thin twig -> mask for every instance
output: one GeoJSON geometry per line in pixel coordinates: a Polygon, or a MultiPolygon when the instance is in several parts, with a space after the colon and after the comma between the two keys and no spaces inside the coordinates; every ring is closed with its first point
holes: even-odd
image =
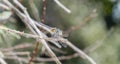
{"type": "Polygon", "coordinates": [[[7,64],[6,61],[2,60],[4,59],[0,57],[0,64],[7,64]]]}
{"type": "Polygon", "coordinates": [[[7,62],[3,59],[4,57],[4,55],[2,51],[0,49],[0,64],[7,64],[7,62]]]}
{"type": "Polygon", "coordinates": [[[108,37],[112,35],[111,34],[114,30],[114,28],[113,28],[108,32],[99,40],[98,40],[93,44],[85,48],[84,52],[88,52],[86,53],[92,52],[101,46],[108,37]]]}
{"type": "Polygon", "coordinates": [[[40,21],[40,18],[38,10],[34,2],[32,1],[34,0],[29,0],[28,2],[30,6],[32,13],[35,19],[35,20],[40,21]]]}
{"type": "MultiPolygon", "coordinates": [[[[70,59],[78,57],[80,55],[78,53],[74,53],[74,54],[66,56],[61,56],[57,58],[60,60],[70,60],[70,59]]],[[[52,58],[39,58],[37,57],[33,60],[36,61],[42,61],[45,62],[43,61],[48,62],[53,61],[52,58]]]]}
{"type": "Polygon", "coordinates": [[[28,64],[32,64],[31,63],[33,60],[38,51],[39,43],[36,42],[35,47],[32,53],[31,59],[30,59],[28,64]]]}
{"type": "MultiPolygon", "coordinates": [[[[60,60],[69,60],[73,58],[79,57],[79,54],[78,53],[74,53],[74,54],[66,56],[61,56],[57,58],[60,60]]],[[[32,60],[34,61],[43,62],[47,62],[54,61],[53,58],[44,58],[36,57],[32,60]]],[[[12,56],[8,56],[3,59],[11,59],[15,60],[19,58],[22,62],[28,62],[27,58],[25,56],[24,58],[20,57],[16,58],[12,56]]],[[[17,53],[15,52],[14,52],[15,54],[17,53]]],[[[20,54],[19,54],[17,55],[22,55],[20,54]]],[[[23,51],[22,53],[24,53],[23,51]]],[[[20,51],[20,53],[21,53],[21,52],[20,51]]]]}
{"type": "Polygon", "coordinates": [[[20,44],[12,47],[6,48],[0,48],[1,51],[3,51],[7,52],[15,50],[28,48],[34,46],[32,44],[28,43],[23,43],[25,44],[20,44]]]}
{"type": "Polygon", "coordinates": [[[9,10],[11,9],[7,6],[1,3],[0,2],[0,7],[4,8],[3,9],[9,10]]]}
{"type": "Polygon", "coordinates": [[[60,2],[59,0],[55,0],[53,1],[57,4],[64,10],[68,13],[71,13],[71,11],[61,3],[60,2]]]}
{"type": "Polygon", "coordinates": [[[13,51],[15,52],[12,51],[12,53],[15,53],[13,54],[10,54],[11,50],[10,52],[4,52],[4,55],[7,56],[14,56],[14,54],[17,55],[22,56],[28,55],[26,56],[30,55],[30,52],[26,51],[22,52],[17,52],[13,51]]]}
{"type": "Polygon", "coordinates": [[[64,54],[68,53],[60,49],[53,46],[49,45],[50,48],[57,52],[64,54]]]}
{"type": "Polygon", "coordinates": [[[75,51],[78,53],[79,53],[80,57],[84,58],[82,59],[86,59],[92,64],[96,64],[96,62],[90,57],[81,50],[75,46],[69,41],[67,39],[61,38],[60,38],[62,42],[69,46],[70,47],[75,51]]]}
{"type": "Polygon", "coordinates": [[[23,62],[28,64],[28,60],[27,59],[29,58],[24,58],[11,56],[7,56],[3,58],[5,59],[9,59],[14,60],[18,59],[22,61],[23,62]]]}
{"type": "Polygon", "coordinates": [[[66,29],[65,34],[68,34],[72,32],[81,28],[83,27],[81,26],[83,26],[93,18],[96,16],[96,9],[93,9],[92,13],[83,19],[83,20],[80,24],[70,27],[67,31],[66,29]]]}
{"type": "Polygon", "coordinates": [[[46,8],[47,10],[46,5],[46,0],[42,0],[42,13],[41,18],[41,22],[45,22],[46,12],[46,8]]]}

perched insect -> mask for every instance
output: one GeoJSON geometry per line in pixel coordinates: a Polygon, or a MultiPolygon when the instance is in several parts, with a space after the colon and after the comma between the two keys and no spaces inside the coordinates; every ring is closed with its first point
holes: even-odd
{"type": "Polygon", "coordinates": [[[63,34],[61,30],[56,28],[51,28],[50,30],[53,37],[56,37],[64,35],[63,34]]]}

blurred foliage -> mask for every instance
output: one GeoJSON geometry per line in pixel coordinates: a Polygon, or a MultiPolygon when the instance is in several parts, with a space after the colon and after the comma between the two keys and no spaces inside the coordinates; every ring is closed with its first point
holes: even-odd
{"type": "Polygon", "coordinates": [[[103,7],[104,11],[104,14],[107,15],[111,15],[113,4],[113,3],[108,0],[104,0],[103,3],[104,9],[103,7]]]}

